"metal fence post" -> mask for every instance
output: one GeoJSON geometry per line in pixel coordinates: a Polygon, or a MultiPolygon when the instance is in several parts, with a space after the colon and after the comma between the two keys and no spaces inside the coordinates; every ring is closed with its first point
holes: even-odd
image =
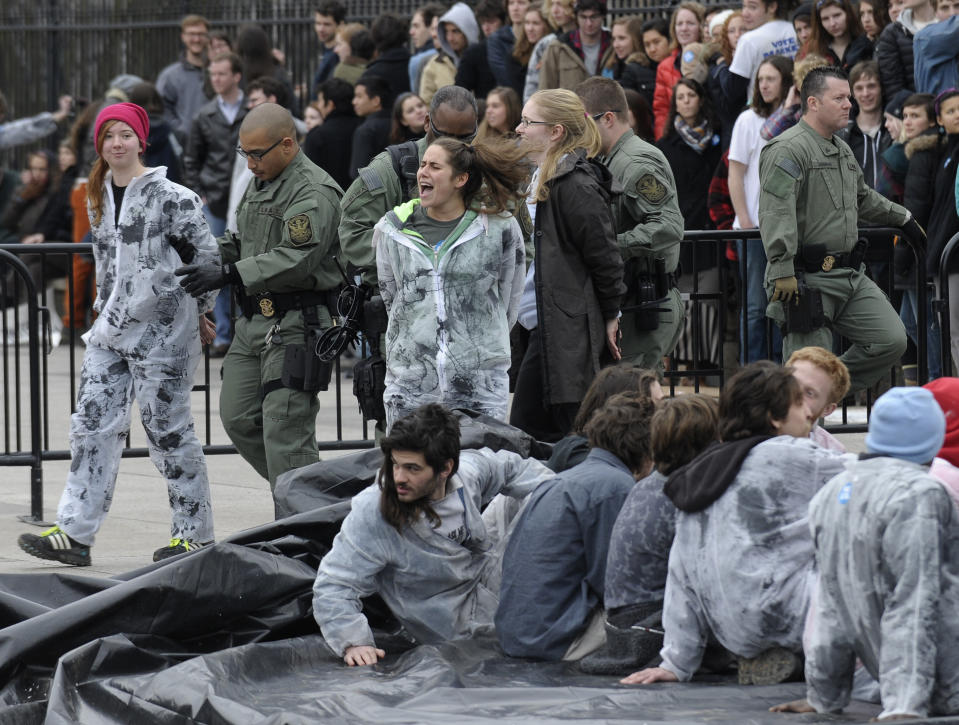
{"type": "Polygon", "coordinates": [[[26,288],[29,335],[28,349],[29,353],[30,401],[31,417],[31,475],[31,512],[29,516],[19,516],[22,521],[38,523],[43,519],[43,489],[41,421],[39,329],[39,309],[37,292],[32,278],[25,264],[16,256],[5,250],[0,250],[0,261],[10,266],[22,280],[26,288]]]}

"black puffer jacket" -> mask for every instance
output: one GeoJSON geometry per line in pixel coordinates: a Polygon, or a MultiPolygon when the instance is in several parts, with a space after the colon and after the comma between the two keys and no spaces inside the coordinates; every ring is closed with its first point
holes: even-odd
{"type": "Polygon", "coordinates": [[[606,55],[601,61],[602,75],[616,80],[625,89],[631,89],[640,93],[648,102],[651,110],[653,101],[656,82],[656,67],[650,63],[644,53],[634,53],[622,60],[617,59],[610,65],[610,60],[615,52],[611,46],[606,55]]]}
{"type": "Polygon", "coordinates": [[[538,318],[544,355],[545,404],[580,403],[600,367],[600,358],[606,348],[605,321],[617,318],[626,288],[623,282],[623,260],[618,247],[610,207],[615,182],[606,166],[585,158],[581,150],[563,158],[549,182],[550,196],[537,204],[534,235],[535,257],[535,282],[538,318]]]}
{"type": "Polygon", "coordinates": [[[853,40],[846,49],[842,59],[839,59],[831,49],[828,49],[825,55],[832,65],[836,65],[848,73],[851,68],[861,61],[872,59],[874,54],[874,45],[864,33],[853,40]]]}
{"type": "Polygon", "coordinates": [[[216,98],[202,106],[191,128],[188,144],[183,160],[183,183],[206,200],[212,214],[219,218],[227,218],[229,195],[240,125],[246,114],[246,109],[242,103],[232,125],[228,123],[218,107],[216,98]]]}
{"type": "Polygon", "coordinates": [[[885,26],[876,43],[874,55],[879,64],[883,98],[890,99],[902,89],[915,92],[913,42],[914,34],[898,21],[885,26]]]}

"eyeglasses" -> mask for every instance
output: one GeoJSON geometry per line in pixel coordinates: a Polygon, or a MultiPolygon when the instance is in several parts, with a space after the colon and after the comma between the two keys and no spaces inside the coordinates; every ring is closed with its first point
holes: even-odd
{"type": "Polygon", "coordinates": [[[257,163],[261,162],[266,155],[283,141],[284,139],[281,138],[275,142],[265,150],[261,151],[247,151],[237,145],[236,151],[242,158],[252,158],[257,163]]]}
{"type": "Polygon", "coordinates": [[[478,127],[474,125],[474,129],[470,133],[464,134],[455,134],[443,131],[436,126],[430,114],[426,117],[428,118],[431,130],[436,138],[445,137],[455,139],[468,143],[472,142],[476,135],[478,130],[478,127]]]}
{"type": "Polygon", "coordinates": [[[609,110],[601,112],[594,114],[592,114],[591,117],[594,121],[597,121],[605,115],[610,113],[615,114],[619,114],[623,112],[622,110],[609,110]]]}
{"type": "Polygon", "coordinates": [[[525,117],[521,117],[519,125],[524,128],[527,128],[531,125],[554,125],[553,123],[546,121],[538,121],[529,119],[525,117]]]}

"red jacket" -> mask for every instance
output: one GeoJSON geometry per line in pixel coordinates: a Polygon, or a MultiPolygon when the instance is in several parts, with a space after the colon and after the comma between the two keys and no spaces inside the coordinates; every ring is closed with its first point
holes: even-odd
{"type": "Polygon", "coordinates": [[[676,60],[680,51],[678,47],[658,64],[656,75],[656,84],[654,94],[653,109],[655,128],[655,136],[657,140],[662,138],[668,118],[674,85],[682,78],[680,69],[676,67],[676,60]]]}

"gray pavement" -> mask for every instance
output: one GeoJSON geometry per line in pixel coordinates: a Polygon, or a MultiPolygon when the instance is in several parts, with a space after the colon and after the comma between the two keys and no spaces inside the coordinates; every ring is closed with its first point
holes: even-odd
{"type": "MultiPolygon", "coordinates": [[[[118,574],[151,563],[153,550],[169,543],[169,512],[165,483],[148,458],[123,459],[111,509],[93,547],[91,567],[70,567],[33,558],[20,550],[15,540],[22,531],[40,532],[40,527],[19,521],[17,516],[30,514],[30,484],[28,467],[0,467],[0,573],[28,573],[62,571],[99,576],[118,574]]],[[[269,487],[238,454],[207,456],[213,503],[216,537],[220,538],[272,520],[273,508],[269,487]]],[[[49,405],[49,450],[68,450],[71,397],[69,373],[70,349],[65,343],[48,355],[49,405]]],[[[52,521],[69,466],[69,461],[54,461],[43,464],[43,511],[45,520],[52,521]]],[[[341,388],[343,416],[342,440],[354,440],[362,438],[361,420],[352,393],[352,380],[343,380],[341,388]]],[[[321,410],[317,423],[318,440],[337,440],[335,385],[321,396],[321,410]]],[[[210,360],[211,408],[211,444],[229,444],[218,414],[220,360],[210,360]]],[[[193,408],[197,429],[204,443],[204,393],[193,394],[193,408]]],[[[144,436],[135,407],[132,428],[132,446],[144,447],[144,436]]],[[[839,437],[851,451],[863,450],[861,433],[839,437]]],[[[0,395],[8,395],[7,405],[13,406],[13,380],[10,374],[0,395]]],[[[78,374],[84,348],[78,347],[73,353],[78,374]]],[[[21,368],[27,370],[27,355],[24,349],[19,356],[21,368]]],[[[5,430],[0,418],[0,444],[7,433],[13,436],[14,430],[5,430]]],[[[324,459],[344,455],[346,451],[320,453],[324,459]]],[[[29,440],[29,427],[21,429],[25,445],[29,440]]],[[[25,381],[21,393],[24,403],[29,400],[25,381]]],[[[850,422],[865,414],[854,410],[850,422]]],[[[203,380],[202,365],[196,378],[203,380]]],[[[13,365],[12,351],[6,365],[13,365]]]]}

